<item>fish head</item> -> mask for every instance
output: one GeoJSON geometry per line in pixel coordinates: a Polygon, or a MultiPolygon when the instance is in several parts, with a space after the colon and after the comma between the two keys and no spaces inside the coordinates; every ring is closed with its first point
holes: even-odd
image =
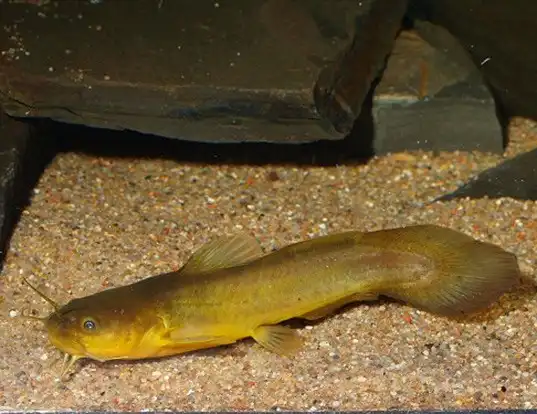
{"type": "Polygon", "coordinates": [[[38,320],[44,324],[51,344],[65,353],[64,366],[60,377],[63,378],[78,359],[87,358],[102,361],[127,358],[132,355],[132,351],[146,335],[146,329],[155,325],[154,318],[144,318],[144,312],[138,312],[139,308],[137,298],[131,295],[130,289],[109,289],[86,297],[75,299],[62,306],[47,296],[23,277],[24,282],[55,309],[52,313],[44,317],[38,317],[31,315],[22,315],[27,318],[38,320]]]}
{"type": "Polygon", "coordinates": [[[47,330],[50,342],[58,349],[78,359],[83,358],[89,358],[101,361],[126,358],[130,351],[140,339],[136,331],[137,323],[128,310],[119,303],[102,303],[97,297],[91,296],[86,298],[74,299],[51,314],[45,321],[45,326],[47,330]]]}

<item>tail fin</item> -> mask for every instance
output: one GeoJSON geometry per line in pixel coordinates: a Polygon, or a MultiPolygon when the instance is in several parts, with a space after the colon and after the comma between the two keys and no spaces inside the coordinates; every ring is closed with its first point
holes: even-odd
{"type": "Polygon", "coordinates": [[[420,225],[383,231],[388,233],[379,238],[374,235],[379,232],[369,233],[369,237],[362,238],[362,243],[373,244],[384,242],[384,246],[399,251],[414,253],[430,260],[433,267],[425,274],[421,274],[413,280],[407,279],[393,285],[380,294],[406,302],[411,305],[436,314],[451,316],[471,313],[485,309],[506,292],[521,282],[521,277],[516,256],[493,244],[478,241],[462,233],[446,228],[433,225],[420,225]]]}

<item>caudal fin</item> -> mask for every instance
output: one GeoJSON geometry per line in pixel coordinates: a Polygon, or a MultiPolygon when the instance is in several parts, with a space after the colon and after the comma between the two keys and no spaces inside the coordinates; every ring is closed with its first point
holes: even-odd
{"type": "Polygon", "coordinates": [[[516,256],[493,244],[478,241],[462,233],[447,228],[431,225],[422,225],[389,230],[390,236],[385,235],[391,248],[416,254],[429,259],[432,267],[425,273],[393,285],[381,294],[406,302],[411,305],[433,313],[449,316],[468,314],[485,309],[520,282],[521,276],[516,256]]]}

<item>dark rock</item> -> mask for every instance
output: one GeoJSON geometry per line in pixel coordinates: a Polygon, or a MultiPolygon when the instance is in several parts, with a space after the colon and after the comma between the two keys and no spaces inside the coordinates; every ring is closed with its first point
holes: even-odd
{"type": "MultiPolygon", "coordinates": [[[[409,14],[413,18],[425,20],[445,28],[459,41],[489,85],[498,101],[507,116],[517,115],[537,119],[537,55],[535,47],[537,36],[537,2],[524,0],[433,0],[411,0],[409,14]]],[[[461,55],[457,52],[451,56],[456,59],[461,55]]]]}
{"type": "Polygon", "coordinates": [[[124,129],[179,139],[212,142],[301,142],[342,138],[329,121],[319,116],[313,100],[312,89],[320,72],[352,39],[352,17],[360,8],[354,0],[331,1],[321,0],[302,2],[283,0],[221,2],[217,8],[210,2],[164,1],[161,8],[155,0],[139,0],[134,3],[107,1],[95,5],[88,2],[60,2],[39,8],[26,4],[0,3],[0,15],[4,26],[17,31],[22,47],[8,34],[0,35],[0,50],[13,50],[13,57],[5,56],[0,71],[0,94],[5,111],[11,116],[49,118],[63,122],[120,130],[124,129]]]}
{"type": "Polygon", "coordinates": [[[379,77],[393,48],[397,35],[400,30],[405,12],[407,8],[407,0],[369,0],[360,2],[361,8],[355,20],[354,35],[352,42],[340,55],[334,63],[325,67],[321,72],[314,89],[315,101],[319,113],[331,122],[337,131],[347,133],[352,129],[354,122],[360,113],[364,101],[375,79],[379,77]]]}
{"type": "Polygon", "coordinates": [[[435,201],[445,201],[457,198],[469,197],[472,198],[480,198],[484,197],[495,198],[507,197],[525,200],[537,200],[537,149],[517,156],[493,168],[489,169],[478,175],[475,179],[461,187],[452,193],[440,197],[435,201]]]}
{"type": "MultiPolygon", "coordinates": [[[[449,65],[441,55],[420,38],[399,35],[408,0],[333,1],[329,0],[241,0],[220,3],[218,8],[211,2],[164,1],[141,0],[134,2],[59,2],[37,8],[28,4],[0,2],[0,15],[7,34],[0,36],[0,50],[6,51],[0,70],[0,103],[9,115],[22,118],[48,118],[63,122],[117,130],[128,130],[185,140],[212,142],[258,142],[291,143],[349,139],[341,150],[360,153],[372,148],[374,128],[361,129],[364,118],[374,118],[372,113],[360,114],[379,106],[381,112],[397,113],[398,124],[382,124],[388,117],[380,115],[375,123],[382,133],[381,144],[374,147],[378,152],[409,145],[404,136],[435,134],[436,128],[428,130],[433,123],[414,122],[415,112],[406,110],[406,105],[419,101],[420,112],[431,102],[433,112],[450,111],[458,98],[453,95],[451,100],[426,100],[422,93],[425,84],[429,97],[468,78],[468,69],[449,65]],[[402,122],[406,125],[405,134],[391,134],[402,122]],[[424,64],[428,69],[425,83],[421,68],[424,64]],[[369,101],[373,92],[373,106],[369,101]]],[[[453,137],[467,137],[459,145],[452,136],[450,148],[478,149],[484,146],[484,137],[490,140],[489,150],[495,150],[502,138],[491,132],[490,123],[477,122],[469,132],[459,131],[453,137]]],[[[461,105],[467,110],[476,108],[472,101],[461,105]]],[[[484,120],[481,106],[474,118],[484,120]]]]}
{"type": "Polygon", "coordinates": [[[457,150],[470,151],[475,150],[494,153],[502,153],[504,149],[503,129],[497,118],[494,100],[485,85],[479,79],[469,80],[447,87],[435,96],[411,103],[406,102],[377,105],[375,110],[376,126],[374,145],[374,154],[412,150],[453,151],[457,150]]]}
{"type": "Polygon", "coordinates": [[[33,188],[44,167],[50,160],[50,152],[46,151],[43,146],[38,144],[38,139],[33,132],[33,128],[28,124],[13,119],[0,112],[0,264],[3,260],[13,229],[25,205],[29,202],[33,188]]]}
{"type": "MultiPolygon", "coordinates": [[[[537,2],[522,0],[505,1],[501,0],[434,0],[412,0],[408,13],[412,19],[420,19],[447,29],[463,47],[465,54],[435,36],[429,25],[418,22],[416,26],[420,34],[432,44],[444,50],[453,61],[462,62],[467,67],[468,56],[485,81],[495,99],[499,118],[504,129],[511,116],[520,116],[537,119],[537,55],[535,44],[537,37],[537,2]]],[[[517,157],[482,173],[477,177],[454,192],[438,199],[446,200],[462,197],[478,198],[487,196],[493,198],[504,197],[537,200],[537,154],[535,150],[517,157]]]]}

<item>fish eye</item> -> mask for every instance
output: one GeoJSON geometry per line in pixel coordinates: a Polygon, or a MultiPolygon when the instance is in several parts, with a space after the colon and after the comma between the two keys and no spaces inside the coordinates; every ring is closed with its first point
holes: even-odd
{"type": "Polygon", "coordinates": [[[82,324],[84,329],[88,331],[93,331],[95,330],[97,326],[95,321],[91,319],[85,319],[82,324]]]}

